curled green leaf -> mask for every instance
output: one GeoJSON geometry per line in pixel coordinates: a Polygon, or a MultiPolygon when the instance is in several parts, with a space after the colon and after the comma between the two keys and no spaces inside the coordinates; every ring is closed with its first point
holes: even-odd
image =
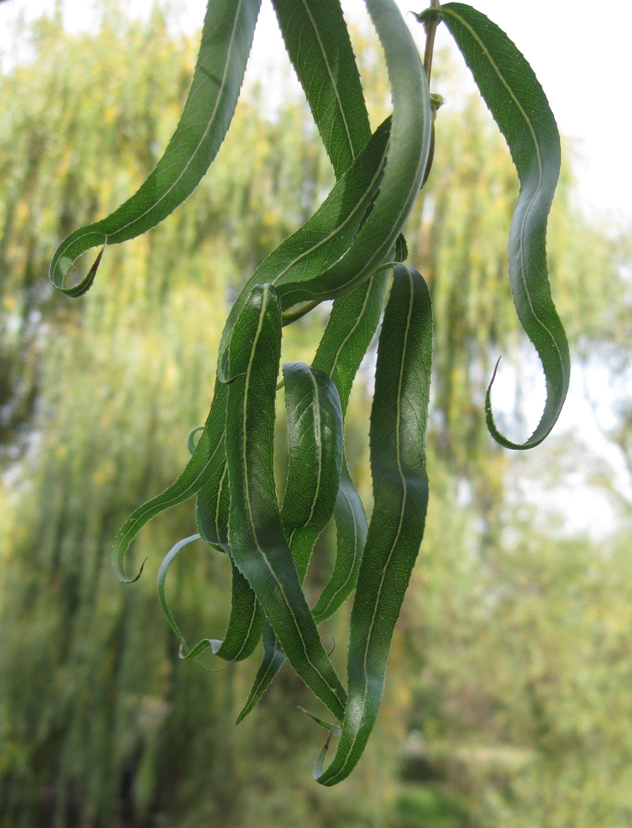
{"type": "MultiPolygon", "coordinates": [[[[377,328],[383,305],[388,275],[383,273],[373,277],[350,293],[337,299],[334,303],[326,329],[312,364],[331,376],[338,389],[344,418],[355,375],[377,328]]],[[[337,537],[337,551],[335,565],[330,578],[313,610],[314,619],[319,623],[332,615],[351,593],[355,587],[367,531],[367,522],[363,505],[349,473],[344,457],[334,514],[337,537]]]]}
{"type": "Polygon", "coordinates": [[[304,580],[314,543],[328,522],[334,510],[339,485],[343,453],[343,423],[341,405],[336,385],[326,373],[302,363],[287,363],[283,366],[287,419],[289,466],[281,518],[288,544],[295,561],[300,580],[304,580]]]}
{"type": "Polygon", "coordinates": [[[200,51],[192,83],[180,122],[161,160],[136,194],[105,219],[76,230],[61,243],[50,264],[49,275],[54,287],[74,298],[86,292],[93,283],[103,250],[85,278],[76,286],[64,287],[66,275],[76,259],[92,247],[123,242],[146,232],[161,222],[193,192],[215,157],[231,122],[245,71],[261,0],[209,0],[203,27],[200,51]]]}
{"type": "Polygon", "coordinates": [[[511,289],[520,322],[538,352],[545,373],[547,396],[540,422],[530,437],[523,443],[512,442],[499,433],[493,419],[491,403],[491,380],[486,399],[487,424],[492,435],[503,447],[526,450],[541,443],[550,432],[558,418],[568,391],[570,376],[570,356],[566,336],[551,297],[546,260],[546,231],[548,217],[560,170],[560,140],[555,120],[545,95],[529,63],[505,33],[484,15],[467,5],[459,3],[441,5],[441,16],[460,49],[482,95],[507,142],[520,182],[520,191],[510,228],[508,252],[511,289]]]}
{"type": "Polygon", "coordinates": [[[214,396],[206,423],[190,460],[177,480],[162,493],[136,509],[130,516],[117,534],[112,549],[112,562],[117,577],[122,581],[128,583],[135,579],[129,579],[124,570],[124,563],[127,551],[133,540],[149,520],[169,508],[183,502],[196,494],[210,480],[221,476],[225,461],[224,444],[227,392],[227,387],[216,381],[214,396]]]}
{"type": "Polygon", "coordinates": [[[196,444],[196,435],[204,430],[204,426],[199,426],[192,429],[189,433],[187,437],[187,447],[191,455],[194,453],[196,444]]]}
{"type": "Polygon", "coordinates": [[[394,269],[394,277],[379,342],[374,401],[371,414],[370,442],[374,495],[374,507],[360,570],[351,617],[348,662],[349,694],[340,743],[331,765],[317,780],[322,784],[331,786],[346,778],[359,760],[375,722],[382,697],[390,641],[423,535],[428,499],[428,485],[425,454],[431,369],[432,327],[430,296],[425,282],[416,271],[398,264],[394,269]]]}
{"type": "MultiPolygon", "coordinates": [[[[287,418],[289,466],[281,519],[288,545],[295,562],[300,583],[304,580],[315,541],[328,522],[334,509],[338,492],[343,452],[343,424],[339,396],[335,385],[328,375],[304,363],[286,363],[283,368],[287,418]]],[[[253,709],[281,667],[285,658],[280,644],[270,629],[264,636],[263,659],[247,702],[238,722],[253,709]]]]}
{"type": "Polygon", "coordinates": [[[384,50],[391,89],[393,108],[392,124],[387,162],[379,193],[366,220],[345,255],[326,270],[306,281],[299,282],[287,281],[277,286],[285,308],[304,300],[334,298],[351,290],[371,276],[382,263],[398,238],[419,191],[430,148],[432,116],[428,86],[415,44],[394,0],[366,0],[367,7],[384,50]]]}
{"type": "Polygon", "coordinates": [[[285,662],[285,654],[270,624],[266,622],[263,629],[263,651],[261,663],[245,704],[237,718],[235,724],[239,724],[257,705],[274,678],[285,662]]]}
{"type": "Polygon", "coordinates": [[[273,630],[295,671],[339,719],[344,713],[346,694],[323,647],[302,590],[298,573],[284,535],[275,489],[274,466],[274,433],[276,388],[280,354],[282,324],[280,303],[274,287],[268,284],[254,287],[235,325],[229,347],[229,371],[234,380],[228,390],[228,415],[226,421],[226,454],[230,487],[229,543],[235,563],[247,579],[261,604],[273,630]]]}
{"type": "Polygon", "coordinates": [[[203,639],[190,649],[187,645],[183,635],[167,603],[165,585],[168,571],[175,558],[186,546],[202,538],[198,533],[177,542],[165,557],[159,569],[157,580],[157,590],[160,603],[169,624],[181,643],[181,658],[193,661],[210,648],[212,653],[227,661],[239,661],[248,657],[255,648],[260,636],[263,623],[263,616],[252,604],[255,596],[243,577],[233,565],[232,609],[225,640],[203,639]]]}
{"type": "MultiPolygon", "coordinates": [[[[287,239],[259,266],[242,290],[232,308],[222,334],[218,364],[218,375],[224,382],[230,375],[227,367],[228,349],[233,327],[254,285],[268,283],[278,287],[288,281],[295,282],[309,281],[338,260],[349,248],[376,194],[384,171],[390,130],[389,118],[376,131],[367,145],[347,172],[337,183],[316,213],[295,233],[287,239]]],[[[286,307],[296,303],[290,302],[286,307]]]]}

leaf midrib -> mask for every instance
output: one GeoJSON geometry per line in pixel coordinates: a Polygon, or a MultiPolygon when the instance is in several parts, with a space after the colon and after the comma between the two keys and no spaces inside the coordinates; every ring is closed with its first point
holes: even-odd
{"type": "Polygon", "coordinates": [[[115,237],[132,225],[138,222],[164,201],[184,176],[200,150],[210,131],[214,122],[225,87],[233,49],[236,39],[241,9],[245,0],[237,0],[237,4],[222,76],[214,107],[203,134],[185,166],[164,194],[146,210],[118,229],[115,233],[111,234],[111,238],[115,237]]]}
{"type": "Polygon", "coordinates": [[[484,43],[473,28],[457,12],[443,6],[442,13],[453,17],[459,21],[479,45],[499,79],[522,115],[528,127],[532,137],[538,163],[539,180],[536,188],[526,208],[520,228],[520,257],[519,266],[522,283],[533,317],[552,341],[559,358],[563,387],[567,382],[564,359],[555,336],[545,323],[541,320],[535,309],[528,286],[524,265],[524,247],[525,227],[532,207],[542,187],[544,177],[542,156],[536,134],[531,121],[520,102],[516,97],[484,43]]]}
{"type": "Polygon", "coordinates": [[[306,13],[310,20],[323,57],[324,63],[331,81],[331,85],[335,95],[338,107],[344,126],[347,138],[349,149],[354,162],[356,158],[356,155],[348,123],[339,94],[338,87],[331,69],[321,36],[308,4],[306,0],[302,0],[306,13]]]}
{"type": "Polygon", "coordinates": [[[257,345],[263,327],[263,323],[267,307],[270,284],[264,285],[262,296],[262,304],[257,328],[251,349],[245,380],[242,427],[243,431],[242,452],[242,458],[244,466],[244,476],[245,494],[250,527],[257,550],[261,555],[283,598],[286,606],[292,616],[295,628],[301,641],[306,661],[329,689],[344,709],[345,702],[339,698],[337,688],[331,686],[328,681],[311,661],[302,631],[290,602],[289,602],[283,585],[280,581],[259,541],[253,518],[251,505],[247,455],[247,420],[248,398],[252,366],[257,345]]]}
{"type": "MultiPolygon", "coordinates": [[[[366,707],[366,700],[368,691],[367,670],[367,659],[377,613],[380,603],[385,576],[401,533],[408,492],[406,480],[401,463],[401,451],[400,447],[401,431],[401,394],[404,368],[414,300],[414,288],[412,274],[408,271],[410,290],[409,306],[403,344],[398,383],[396,425],[396,450],[397,466],[403,489],[403,496],[400,511],[398,527],[396,535],[383,568],[372,617],[366,639],[366,644],[363,659],[363,666],[364,686],[360,719],[363,718],[366,707]]],[[[358,728],[354,735],[342,767],[328,780],[328,785],[343,773],[352,756],[353,750],[360,732],[358,728]]]]}

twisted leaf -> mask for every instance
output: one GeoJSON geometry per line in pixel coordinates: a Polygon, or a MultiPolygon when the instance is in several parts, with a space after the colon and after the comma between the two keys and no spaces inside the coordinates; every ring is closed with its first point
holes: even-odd
{"type": "Polygon", "coordinates": [[[370,441],[374,496],[374,508],[361,565],[351,618],[348,661],[349,695],[339,746],[332,764],[317,780],[325,785],[334,785],[349,775],[361,756],[376,719],[382,695],[391,638],[422,538],[428,499],[425,452],[431,368],[432,324],[429,292],[421,276],[414,270],[397,264],[379,343],[374,401],[371,416],[370,441]]]}
{"type": "Polygon", "coordinates": [[[202,537],[198,533],[175,544],[165,557],[159,569],[157,580],[157,589],[160,603],[164,613],[173,631],[181,642],[182,658],[194,660],[208,649],[226,661],[239,661],[248,657],[254,649],[260,637],[263,624],[263,616],[252,604],[254,596],[249,586],[241,574],[233,567],[232,605],[228,628],[224,640],[203,639],[193,647],[189,649],[167,603],[165,588],[166,576],[173,561],[183,548],[202,537]],[[250,601],[250,613],[247,609],[250,601]]]}
{"type": "MultiPolygon", "coordinates": [[[[198,494],[196,517],[199,533],[202,539],[217,549],[227,553],[230,559],[232,574],[231,611],[228,626],[223,641],[207,640],[213,648],[213,653],[227,661],[242,660],[251,654],[261,636],[264,622],[264,617],[255,595],[247,581],[234,564],[228,542],[229,490],[227,467],[224,461],[220,474],[214,475],[198,494]]],[[[204,642],[197,646],[203,646],[204,642]]]]}
{"type": "Polygon", "coordinates": [[[274,467],[274,430],[276,385],[278,372],[282,321],[280,304],[273,286],[255,286],[234,328],[229,349],[229,368],[232,380],[228,392],[228,416],[226,420],[226,453],[230,486],[229,542],[236,565],[248,580],[287,656],[297,673],[338,719],[343,716],[346,694],[323,648],[312,616],[303,594],[298,573],[284,535],[275,490],[274,467]]]}
{"type": "Polygon", "coordinates": [[[277,287],[288,282],[308,282],[339,259],[350,246],[378,189],[383,174],[390,131],[390,119],[386,120],[376,131],[365,148],[348,171],[336,184],[325,201],[313,216],[294,234],[283,242],[258,268],[242,290],[232,308],[222,334],[218,364],[219,377],[225,381],[230,375],[227,365],[227,352],[233,327],[253,287],[257,284],[269,283],[277,287]]]}
{"type": "Polygon", "coordinates": [[[93,282],[103,250],[85,278],[76,286],[64,288],[66,274],[76,259],[92,247],[123,242],[146,232],[161,222],[193,192],[215,157],[231,122],[242,83],[261,0],[208,0],[202,35],[200,51],[192,83],[179,124],[161,160],[136,194],[105,219],[76,230],[61,243],[50,264],[49,275],[54,286],[69,296],[77,297],[86,292],[93,282]]]}
{"type": "MultiPolygon", "coordinates": [[[[355,376],[377,327],[382,309],[388,274],[384,273],[373,277],[349,294],[338,299],[334,303],[328,324],[312,364],[331,376],[338,389],[344,418],[355,376]]],[[[314,619],[319,623],[331,616],[346,599],[355,587],[367,531],[367,523],[363,505],[349,474],[346,461],[343,457],[343,465],[334,514],[337,534],[337,551],[335,565],[330,579],[313,610],[314,619]]]]}
{"type": "Polygon", "coordinates": [[[263,630],[263,651],[262,660],[246,702],[236,720],[235,724],[239,724],[257,705],[274,678],[285,662],[285,654],[269,622],[265,622],[263,630]]]}
{"type": "Polygon", "coordinates": [[[287,419],[289,466],[281,518],[288,544],[295,561],[300,580],[304,580],[314,543],[330,519],[336,502],[343,454],[343,423],[341,405],[336,385],[326,373],[301,363],[288,363],[283,366],[287,419]]]}
{"type": "MultiPolygon", "coordinates": [[[[315,541],[330,519],[337,498],[343,452],[343,422],[338,393],[335,385],[328,375],[302,363],[288,363],[283,366],[287,419],[289,466],[281,518],[286,539],[295,562],[300,582],[303,583],[315,541]]],[[[267,688],[282,665],[285,657],[281,646],[271,630],[266,625],[262,662],[246,705],[237,721],[241,721],[256,704],[267,688]]]]}
{"type": "Polygon", "coordinates": [[[134,511],[116,535],[112,551],[112,562],[117,577],[124,582],[135,580],[127,577],[124,568],[124,561],[128,548],[137,534],[149,520],[169,508],[183,502],[196,494],[205,484],[214,479],[219,480],[223,472],[224,464],[224,443],[227,394],[227,388],[216,381],[214,396],[206,423],[192,455],[184,470],[175,482],[162,493],[144,504],[134,511]]]}
{"type": "Polygon", "coordinates": [[[509,271],[512,294],[520,322],[539,354],[546,378],[547,399],[541,419],[533,434],[523,443],[517,444],[502,436],[495,426],[491,405],[491,380],[486,399],[486,416],[490,432],[501,445],[515,449],[526,449],[538,445],[550,432],[558,418],[567,393],[570,377],[570,355],[564,330],[551,298],[546,259],[546,231],[548,217],[560,170],[560,140],[554,117],[542,88],[528,62],[505,33],[481,13],[462,3],[449,3],[441,6],[441,16],[460,49],[484,99],[506,140],[520,180],[520,191],[512,219],[509,237],[509,271]]]}
{"type": "Polygon", "coordinates": [[[308,281],[296,282],[287,280],[277,285],[284,309],[302,300],[329,299],[348,292],[369,277],[383,261],[396,242],[419,190],[429,154],[432,116],[428,87],[419,56],[409,31],[394,0],[366,0],[366,4],[383,47],[391,86],[393,106],[392,126],[388,154],[388,160],[378,195],[366,220],[346,254],[328,269],[308,281]]]}

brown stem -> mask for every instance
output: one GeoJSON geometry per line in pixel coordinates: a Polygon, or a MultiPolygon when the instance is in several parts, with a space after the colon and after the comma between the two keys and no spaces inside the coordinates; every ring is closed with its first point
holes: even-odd
{"type": "MultiPolygon", "coordinates": [[[[440,21],[440,16],[438,15],[431,15],[428,19],[424,21],[424,26],[426,33],[426,42],[424,58],[424,68],[426,75],[428,84],[430,84],[435,37],[437,28],[440,21]]],[[[431,0],[430,8],[440,11],[440,4],[439,0],[431,0]]]]}

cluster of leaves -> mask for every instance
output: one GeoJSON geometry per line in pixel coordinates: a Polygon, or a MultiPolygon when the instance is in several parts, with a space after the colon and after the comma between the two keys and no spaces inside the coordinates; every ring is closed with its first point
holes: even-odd
{"type": "MultiPolygon", "coordinates": [[[[337,182],[317,212],[258,267],[233,305],[222,335],[213,402],[198,440],[190,439],[192,458],[175,484],[134,512],[114,540],[113,563],[118,578],[129,582],[123,562],[135,534],[155,515],[197,494],[198,533],[175,544],[158,573],[158,594],[170,624],[182,642],[182,657],[194,659],[207,649],[228,662],[248,658],[263,635],[263,661],[238,722],[253,709],[287,657],[296,672],[342,725],[322,723],[330,734],[314,771],[319,783],[332,786],[350,774],[364,750],[381,702],[390,641],[423,535],[428,496],[425,452],[432,350],[432,321],[428,288],[418,272],[403,264],[408,252],[401,231],[432,164],[433,124],[437,106],[428,89],[434,30],[443,19],[460,48],[510,148],[521,186],[509,236],[509,269],[514,300],[521,323],[539,353],[547,380],[547,401],[539,426],[525,443],[515,444],[498,433],[487,392],[487,421],[492,434],[504,447],[528,448],[542,442],[555,423],[568,388],[569,358],[565,336],[550,297],[545,256],[546,223],[559,171],[559,136],[545,97],[528,64],[508,38],[484,16],[460,2],[433,6],[418,17],[428,31],[425,68],[394,0],[367,0],[367,7],[384,51],[394,113],[371,135],[362,88],[339,0],[274,0],[285,43],[335,172],[337,182]],[[231,614],[224,640],[205,639],[189,649],[165,600],[165,580],[171,562],[188,543],[200,538],[229,556],[233,574],[231,614]],[[347,467],[344,454],[344,418],[355,374],[380,322],[390,272],[392,283],[380,333],[370,434],[374,505],[370,525],[347,467]],[[277,386],[283,329],[324,300],[334,300],[330,318],[312,364],[284,364],[282,384],[277,386]],[[348,652],[348,686],[345,691],[320,640],[316,624],[331,616],[355,589],[348,652]],[[302,586],[315,542],[333,515],[336,525],[338,552],[333,572],[314,608],[310,610],[302,586]],[[274,473],[275,398],[279,387],[285,386],[289,466],[282,508],[277,501],[274,473]],[[333,763],[323,772],[325,750],[333,734],[342,736],[333,763]]],[[[261,0],[209,0],[196,70],[181,121],[163,157],[136,194],[107,218],[77,230],[62,242],[49,267],[53,285],[77,298],[91,287],[106,246],[136,237],[157,225],[191,194],[215,157],[234,115],[261,0]],[[76,286],[65,286],[66,275],[77,257],[98,244],[103,246],[93,266],[76,286]]]]}

